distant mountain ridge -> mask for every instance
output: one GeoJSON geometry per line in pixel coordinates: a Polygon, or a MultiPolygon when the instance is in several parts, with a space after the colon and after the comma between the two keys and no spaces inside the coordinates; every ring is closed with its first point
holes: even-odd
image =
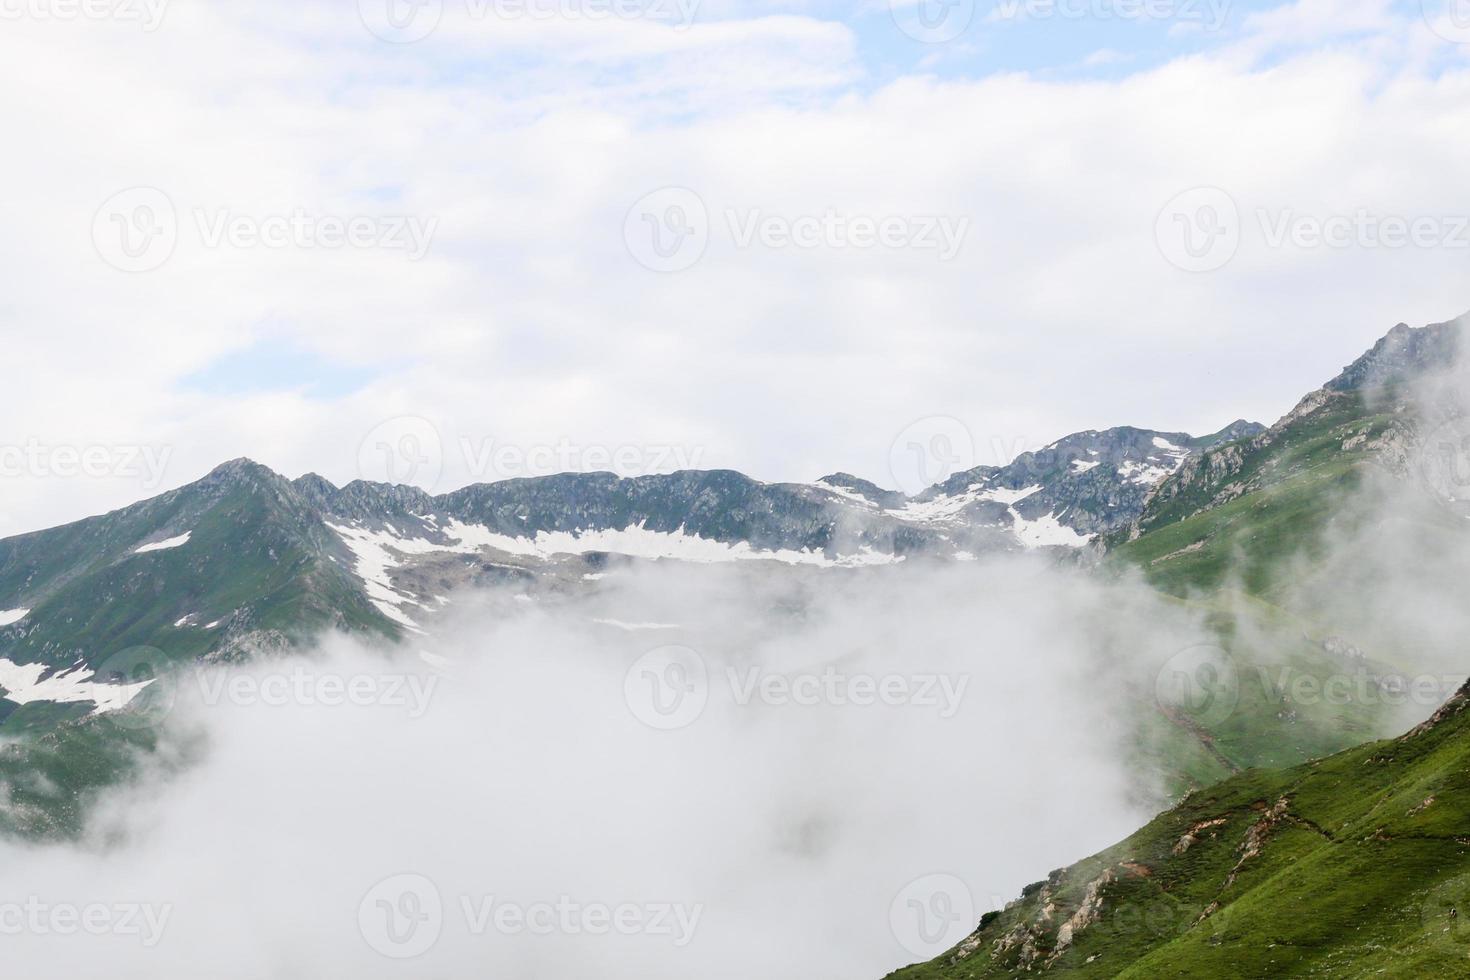
{"type": "MultiPolygon", "coordinates": [[[[604,473],[568,474],[471,486],[436,496],[413,487],[356,481],[340,487],[313,473],[292,480],[247,459],[227,461],[193,484],[96,518],[0,540],[0,736],[36,735],[0,745],[0,785],[11,786],[12,806],[0,805],[0,826],[25,826],[42,835],[74,832],[84,811],[82,792],[115,778],[152,736],[121,711],[138,687],[131,666],[243,660],[309,645],[330,629],[384,644],[433,631],[448,605],[484,586],[501,586],[532,603],[598,589],[609,566],[640,561],[743,562],[760,573],[847,575],[860,566],[971,559],[996,550],[1036,549],[1141,571],[1157,588],[1193,600],[1243,567],[1247,592],[1267,588],[1250,563],[1267,569],[1333,517],[1330,488],[1363,466],[1398,462],[1416,437],[1414,419],[1383,391],[1445,363],[1459,349],[1450,329],[1397,329],[1269,429],[1243,420],[1203,437],[1129,427],[1074,433],[1003,465],[969,468],[911,497],[843,472],[808,483],[764,483],[734,471],[691,471],[627,479],[604,473]],[[24,789],[33,771],[65,790],[62,796],[24,789]]],[[[1205,786],[1233,767],[1285,764],[1342,747],[1375,722],[1371,713],[1287,716],[1264,694],[1241,702],[1250,726],[1237,730],[1183,729],[1141,697],[1134,713],[1145,748],[1138,761],[1174,787],[1205,786]]],[[[1297,630],[1289,650],[1231,646],[1244,663],[1280,656],[1306,672],[1337,669],[1339,647],[1297,630]]],[[[1238,616],[1214,614],[1228,633],[1238,616]]]]}
{"type": "Polygon", "coordinates": [[[1004,466],[970,469],[912,498],[842,473],[809,484],[763,483],[734,471],[690,471],[623,479],[607,473],[569,474],[474,485],[436,497],[414,487],[355,481],[340,488],[314,473],[291,480],[245,458],[224,463],[193,484],[105,515],[0,541],[0,660],[77,673],[130,646],[147,645],[180,660],[248,655],[249,649],[286,647],[328,627],[393,637],[432,618],[446,595],[458,587],[543,579],[577,581],[612,557],[695,561],[764,560],[814,566],[849,567],[927,557],[964,560],[992,550],[1085,546],[1096,533],[1126,524],[1141,508],[1148,487],[1200,449],[1261,429],[1244,422],[1205,438],[1126,427],[1074,434],[1004,466]]]}
{"type": "MultiPolygon", "coordinates": [[[[314,473],[290,480],[250,460],[230,460],[193,484],[109,514],[0,541],[0,728],[19,708],[24,722],[43,712],[71,716],[89,710],[90,672],[127,647],[145,646],[177,661],[247,657],[255,650],[288,648],[331,628],[390,639],[427,628],[458,588],[507,583],[523,588],[585,588],[611,560],[766,561],[834,569],[923,560],[967,560],[992,551],[1040,548],[1073,551],[1214,505],[1235,490],[1199,490],[1271,444],[1292,415],[1271,429],[1241,420],[1205,437],[1129,427],[1074,433],[1002,466],[980,466],[955,474],[912,498],[841,472],[807,484],[761,482],[734,471],[690,471],[623,479],[607,473],[566,474],[474,485],[436,496],[413,487],[355,481],[340,488],[314,473]]],[[[1356,379],[1397,376],[1440,361],[1455,348],[1448,330],[1396,328],[1333,383],[1306,400],[1333,400],[1356,379]]]]}

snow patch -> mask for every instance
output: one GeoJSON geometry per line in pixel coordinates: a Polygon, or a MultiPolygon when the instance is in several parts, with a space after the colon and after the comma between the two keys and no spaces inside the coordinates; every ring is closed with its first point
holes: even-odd
{"type": "Polygon", "coordinates": [[[1150,486],[1158,482],[1165,477],[1173,473],[1178,466],[1166,467],[1153,464],[1130,461],[1126,461],[1117,470],[1118,476],[1125,481],[1139,485],[1150,486]]]}
{"type": "Polygon", "coordinates": [[[1040,484],[1018,489],[1011,489],[1002,487],[984,488],[979,484],[974,484],[962,493],[951,496],[942,496],[924,502],[908,502],[902,508],[890,509],[886,513],[900,519],[929,524],[941,522],[958,516],[967,506],[980,501],[995,502],[1012,505],[1044,489],[1040,484]]]}
{"type": "Polygon", "coordinates": [[[1095,535],[1084,535],[1061,523],[1057,514],[1053,512],[1030,521],[1023,517],[1012,507],[1010,513],[1014,522],[1013,531],[1022,545],[1028,548],[1051,547],[1066,547],[1077,548],[1085,546],[1095,535]]]}
{"type": "Polygon", "coordinates": [[[135,549],[134,554],[140,554],[173,549],[180,547],[188,543],[193,532],[185,532],[184,535],[145,545],[135,549]]]}
{"type": "Polygon", "coordinates": [[[34,702],[53,702],[60,703],[91,702],[96,705],[94,713],[105,713],[123,708],[145,688],[153,683],[153,679],[131,684],[108,684],[94,681],[95,672],[83,665],[42,677],[51,668],[45,664],[18,664],[0,657],[0,688],[5,688],[7,699],[22,705],[34,702]]]}
{"type": "Polygon", "coordinates": [[[850,502],[868,509],[878,509],[878,504],[866,498],[856,491],[850,488],[830,484],[824,481],[819,481],[812,486],[850,502]]]}
{"type": "Polygon", "coordinates": [[[0,627],[9,626],[19,621],[29,614],[30,610],[26,608],[0,611],[0,627]]]}

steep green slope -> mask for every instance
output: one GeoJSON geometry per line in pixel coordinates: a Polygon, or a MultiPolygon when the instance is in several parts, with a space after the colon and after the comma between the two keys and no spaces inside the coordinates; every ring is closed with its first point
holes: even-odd
{"type": "Polygon", "coordinates": [[[892,974],[901,980],[1010,977],[1026,972],[1084,977],[1470,977],[1470,710],[1469,685],[1454,696],[1429,722],[1399,739],[1375,742],[1285,771],[1248,771],[1187,799],[1117,846],[1052,874],[1002,911],[986,915],[978,929],[955,949],[932,961],[892,974]]]}
{"type": "Polygon", "coordinates": [[[31,610],[21,621],[0,630],[0,657],[19,663],[102,666],[120,652],[147,645],[168,661],[185,661],[309,637],[327,626],[391,636],[397,629],[374,609],[351,571],[353,556],[287,481],[258,464],[238,461],[226,464],[192,485],[102,517],[0,541],[0,595],[7,606],[31,610]],[[139,548],[187,536],[180,546],[139,552],[139,548]]]}
{"type": "Polygon", "coordinates": [[[1415,461],[1425,426],[1418,417],[1417,386],[1447,369],[1460,343],[1457,323],[1412,330],[1401,325],[1267,431],[1211,449],[1191,459],[1155,488],[1136,523],[1110,540],[1104,567],[1118,574],[1138,569],[1153,587],[1204,614],[1222,649],[1239,699],[1228,716],[1216,711],[1190,725],[1209,755],[1173,759],[1171,789],[1204,786],[1236,766],[1284,765],[1336,751],[1391,730],[1396,716],[1376,693],[1381,685],[1442,668],[1413,635],[1376,627],[1370,614],[1342,601],[1349,581],[1361,596],[1374,592],[1375,549],[1384,544],[1424,558],[1457,550],[1470,555],[1470,525],[1417,484],[1415,461]],[[1346,678],[1367,694],[1329,705],[1321,698],[1287,703],[1281,688],[1291,684],[1323,685],[1346,678]]]}
{"type": "Polygon", "coordinates": [[[1270,599],[1284,585],[1280,573],[1286,558],[1320,556],[1323,533],[1335,519],[1364,519],[1344,511],[1343,504],[1361,491],[1368,467],[1383,466],[1386,452],[1401,455],[1412,437],[1403,409],[1384,412],[1379,406],[1402,403],[1393,389],[1336,393],[1308,403],[1269,433],[1210,452],[1161,485],[1127,538],[1114,541],[1113,560],[1139,565],[1157,588],[1180,597],[1236,584],[1252,595],[1270,599]]]}
{"type": "Polygon", "coordinates": [[[1321,389],[1306,396],[1288,415],[1264,432],[1214,448],[1188,460],[1153,490],[1139,519],[1107,541],[1113,562],[1139,566],[1159,589],[1182,597],[1236,585],[1254,596],[1276,600],[1289,588],[1285,559],[1321,557],[1325,531],[1335,523],[1371,520],[1375,515],[1350,507],[1372,473],[1389,473],[1400,478],[1413,478],[1413,455],[1422,427],[1415,395],[1420,385],[1451,367],[1461,346],[1461,324],[1456,321],[1415,329],[1400,324],[1321,389]]]}
{"type": "MultiPolygon", "coordinates": [[[[1132,528],[1111,537],[1104,567],[1119,574],[1137,569],[1159,590],[1206,614],[1221,648],[1209,662],[1186,662],[1182,675],[1208,696],[1185,701],[1185,711],[1163,702],[1152,727],[1173,723],[1193,731],[1209,762],[1274,766],[1327,755],[1289,769],[1252,768],[1192,794],[1122,844],[1038,881],[950,953],[894,975],[905,979],[1009,977],[1028,972],[1105,977],[1470,976],[1470,928],[1460,925],[1470,901],[1470,684],[1463,688],[1427,723],[1401,739],[1344,748],[1383,728],[1392,683],[1424,665],[1409,614],[1380,629],[1370,608],[1356,611],[1352,597],[1413,590],[1419,565],[1452,579],[1470,549],[1462,508],[1419,480],[1427,433],[1445,418],[1424,418],[1424,396],[1460,351],[1460,326],[1456,322],[1413,331],[1402,325],[1266,432],[1202,453],[1157,487],[1132,528]],[[1355,685],[1347,698],[1299,697],[1303,690],[1320,694],[1328,681],[1355,685]]],[[[1176,759],[1177,786],[1208,774],[1208,764],[1196,753],[1176,759]]],[[[1463,393],[1450,384],[1452,412],[1463,411],[1463,393]]]]}

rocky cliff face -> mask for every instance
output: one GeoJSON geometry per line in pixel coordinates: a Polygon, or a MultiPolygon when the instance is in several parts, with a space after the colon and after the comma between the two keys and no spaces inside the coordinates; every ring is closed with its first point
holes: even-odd
{"type": "Polygon", "coordinates": [[[1135,539],[1142,533],[1227,503],[1317,463],[1324,449],[1371,458],[1397,474],[1407,475],[1416,446],[1424,435],[1415,397],[1416,385],[1454,368],[1462,348],[1460,320],[1415,329],[1401,323],[1323,387],[1306,395],[1292,410],[1270,428],[1256,432],[1245,439],[1207,450],[1184,460],[1176,473],[1149,488],[1137,519],[1131,522],[1127,537],[1135,539]]]}

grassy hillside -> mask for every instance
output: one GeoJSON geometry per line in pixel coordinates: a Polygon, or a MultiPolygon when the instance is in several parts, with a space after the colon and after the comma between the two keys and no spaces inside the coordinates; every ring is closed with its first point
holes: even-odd
{"type": "MultiPolygon", "coordinates": [[[[223,466],[195,484],[107,515],[0,541],[0,595],[6,608],[28,608],[29,615],[0,631],[0,656],[18,663],[103,666],[121,652],[147,646],[164,662],[188,662],[247,646],[306,639],[329,627],[382,636],[397,636],[397,628],[373,607],[351,571],[353,556],[285,480],[263,467],[241,461],[223,466]],[[188,535],[182,546],[138,553],[142,546],[188,535]]],[[[0,698],[0,710],[14,717],[14,706],[0,698]]]]}
{"type": "MultiPolygon", "coordinates": [[[[1113,537],[1103,568],[1117,574],[1140,572],[1149,584],[1202,615],[1229,663],[1235,708],[1227,714],[1216,712],[1189,725],[1206,752],[1181,752],[1155,736],[1182,719],[1168,712],[1139,720],[1141,747],[1158,747],[1171,791],[1199,788],[1240,768],[1289,765],[1389,733],[1403,718],[1374,693],[1380,685],[1435,669],[1415,637],[1375,629],[1370,617],[1342,601],[1349,576],[1364,576],[1363,542],[1376,532],[1410,550],[1470,549],[1470,534],[1463,520],[1427,497],[1415,508],[1402,503],[1423,495],[1412,480],[1416,420],[1401,384],[1369,388],[1325,388],[1306,397],[1297,409],[1270,430],[1205,452],[1157,487],[1134,527],[1113,537]],[[1345,677],[1371,695],[1338,700],[1287,698],[1283,687],[1341,682],[1345,677]],[[1395,524],[1386,530],[1385,486],[1390,485],[1395,524]],[[1355,554],[1344,543],[1358,542],[1355,554]]],[[[1371,592],[1375,583],[1353,581],[1351,588],[1371,592]]]]}
{"type": "Polygon", "coordinates": [[[1198,712],[1161,709],[1138,723],[1143,734],[1171,724],[1192,731],[1202,751],[1180,754],[1172,771],[1179,786],[1207,775],[1211,765],[1244,769],[1190,795],[1123,843],[1037,881],[1002,911],[987,914],[971,937],[938,959],[893,974],[903,980],[1004,977],[1035,973],[1088,977],[1470,977],[1470,684],[1463,688],[1428,722],[1402,738],[1356,744],[1385,725],[1384,684],[1425,663],[1409,616],[1377,629],[1371,608],[1352,608],[1381,591],[1389,602],[1420,573],[1444,578],[1449,556],[1470,554],[1464,518],[1414,481],[1420,426],[1407,385],[1447,364],[1458,343],[1458,327],[1411,331],[1401,326],[1270,430],[1203,453],[1157,487],[1133,527],[1110,538],[1104,568],[1119,574],[1139,572],[1158,590],[1203,613],[1221,648],[1215,660],[1194,665],[1212,697],[1199,699],[1198,712]],[[1329,677],[1366,685],[1347,699],[1288,697],[1329,677]],[[1215,690],[1228,692],[1228,711],[1215,704],[1215,690]],[[1399,565],[1379,560],[1385,552],[1398,554],[1399,565]]]}
{"type": "Polygon", "coordinates": [[[1383,465],[1384,446],[1393,444],[1406,425],[1400,412],[1384,412],[1374,406],[1396,403],[1388,392],[1351,392],[1332,395],[1319,407],[1263,435],[1210,452],[1159,487],[1133,532],[1114,539],[1112,560],[1141,567],[1151,583],[1164,592],[1182,596],[1237,585],[1254,596],[1271,599],[1289,584],[1279,575],[1286,558],[1320,556],[1324,531],[1337,519],[1348,517],[1341,506],[1360,492],[1367,470],[1383,465]]]}
{"type": "Polygon", "coordinates": [[[1079,977],[1365,977],[1406,978],[1470,976],[1470,710],[1470,693],[1462,689],[1430,723],[1402,738],[1372,743],[1287,770],[1250,770],[1190,797],[1117,846],[1038,881],[1003,911],[987,915],[978,930],[955,949],[932,961],[892,974],[896,980],[1014,977],[1024,971],[1079,977]]]}

